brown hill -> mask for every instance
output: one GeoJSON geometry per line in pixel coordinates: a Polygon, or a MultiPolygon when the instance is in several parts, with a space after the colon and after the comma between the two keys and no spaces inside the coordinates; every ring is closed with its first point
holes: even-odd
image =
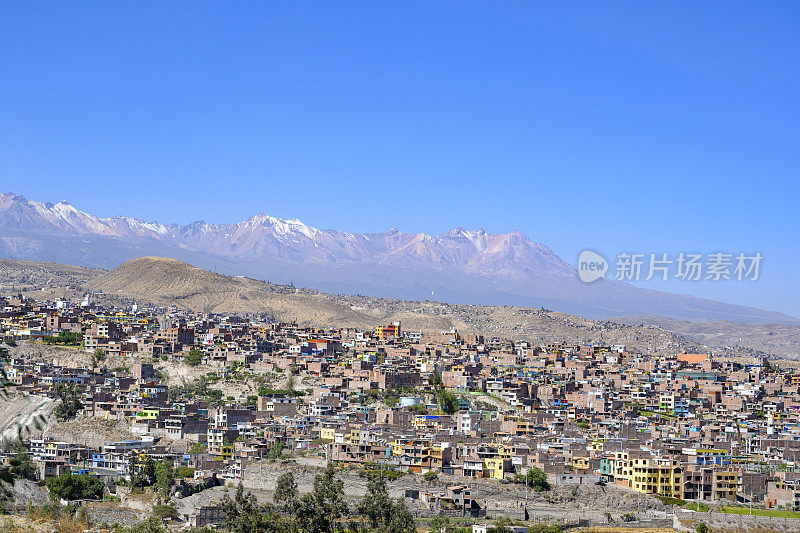
{"type": "Polygon", "coordinates": [[[143,257],[128,261],[113,269],[91,280],[89,284],[93,289],[109,293],[139,294],[162,298],[186,298],[201,292],[220,293],[233,292],[237,293],[243,289],[243,284],[236,279],[198,268],[176,259],[160,257],[143,257]]]}
{"type": "Polygon", "coordinates": [[[85,285],[87,289],[102,291],[111,296],[117,296],[164,306],[176,305],[184,309],[213,313],[257,313],[269,315],[280,321],[296,320],[302,324],[345,327],[373,328],[377,322],[375,318],[345,307],[328,296],[321,293],[272,284],[244,277],[231,277],[204,270],[175,259],[158,257],[143,257],[126,262],[112,270],[90,280],[85,285]]]}

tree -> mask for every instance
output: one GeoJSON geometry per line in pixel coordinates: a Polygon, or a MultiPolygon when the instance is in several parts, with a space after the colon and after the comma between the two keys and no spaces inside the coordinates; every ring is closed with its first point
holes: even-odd
{"type": "Polygon", "coordinates": [[[373,477],[368,483],[366,494],[356,508],[366,519],[371,528],[376,529],[389,523],[391,519],[392,504],[388,494],[384,480],[379,477],[373,477]]]}
{"type": "Polygon", "coordinates": [[[184,358],[184,362],[190,366],[197,366],[202,362],[203,354],[202,350],[196,348],[192,348],[187,354],[184,358]]]}
{"type": "Polygon", "coordinates": [[[515,475],[515,482],[520,483],[527,484],[529,488],[536,492],[542,492],[551,489],[545,473],[540,468],[533,467],[528,470],[527,475],[515,475]]]}
{"type": "Polygon", "coordinates": [[[260,506],[255,497],[250,491],[245,495],[242,483],[240,481],[234,499],[230,498],[227,491],[223,497],[221,507],[226,514],[226,525],[228,530],[233,533],[254,533],[287,531],[286,524],[266,506],[260,506]]]}
{"type": "Polygon", "coordinates": [[[513,529],[510,527],[514,525],[512,520],[506,517],[502,517],[495,521],[492,527],[488,529],[488,533],[513,533],[513,529]]]}
{"type": "Polygon", "coordinates": [[[449,517],[438,515],[429,521],[429,533],[453,533],[454,529],[452,521],[449,517]]]}
{"type": "Polygon", "coordinates": [[[160,491],[166,494],[168,493],[175,480],[175,470],[172,461],[165,459],[157,462],[154,466],[154,470],[156,485],[160,491]]]}
{"type": "Polygon", "coordinates": [[[381,477],[375,477],[369,480],[366,494],[357,507],[360,514],[364,516],[370,531],[385,533],[414,533],[416,529],[413,519],[403,500],[392,501],[389,497],[385,482],[381,477]]]}
{"type": "Polygon", "coordinates": [[[453,393],[446,390],[442,388],[437,393],[437,398],[441,408],[446,414],[452,415],[459,410],[459,404],[458,399],[453,393]]]}
{"type": "Polygon", "coordinates": [[[147,455],[139,466],[135,454],[132,459],[131,469],[133,473],[131,477],[131,487],[148,487],[153,485],[156,481],[155,462],[147,455]]]}
{"type": "Polygon", "coordinates": [[[406,408],[407,411],[410,412],[423,415],[428,413],[428,411],[427,407],[421,404],[414,404],[407,407],[406,408]]]}
{"type": "Polygon", "coordinates": [[[175,505],[170,503],[171,504],[159,504],[154,506],[153,511],[153,515],[163,520],[168,520],[177,519],[179,515],[178,511],[175,505]]]}
{"type": "Polygon", "coordinates": [[[167,531],[162,524],[160,518],[154,516],[138,524],[122,529],[125,533],[164,533],[167,531]]]}
{"type": "Polygon", "coordinates": [[[347,505],[344,499],[343,481],[336,478],[333,466],[330,462],[321,475],[317,475],[314,480],[314,488],[312,492],[303,496],[300,501],[297,514],[298,523],[304,531],[312,531],[316,533],[333,533],[336,527],[337,522],[347,511],[347,505]]]}
{"type": "Polygon", "coordinates": [[[298,503],[298,488],[295,478],[291,472],[286,472],[278,478],[275,491],[273,495],[273,501],[284,513],[291,514],[296,510],[298,503]]]}
{"type": "Polygon", "coordinates": [[[102,497],[104,491],[104,487],[101,481],[96,477],[84,474],[73,474],[65,472],[58,476],[50,478],[45,484],[50,491],[51,496],[68,501],[82,499],[98,499],[102,497]]]}
{"type": "Polygon", "coordinates": [[[708,533],[708,526],[703,522],[699,522],[696,527],[696,533],[708,533]]]}
{"type": "Polygon", "coordinates": [[[387,533],[416,533],[416,527],[414,520],[403,499],[399,499],[392,504],[392,518],[390,522],[384,530],[387,533]]]}
{"type": "Polygon", "coordinates": [[[62,421],[72,419],[83,407],[83,406],[74,387],[62,384],[58,384],[56,388],[55,392],[60,401],[55,412],[57,418],[62,421]]]}
{"type": "Polygon", "coordinates": [[[26,452],[19,453],[9,461],[11,475],[16,478],[34,480],[36,479],[36,469],[31,460],[30,455],[26,452]]]}
{"type": "Polygon", "coordinates": [[[268,447],[266,451],[267,459],[270,460],[277,460],[282,456],[284,448],[284,444],[279,441],[273,441],[268,447]]]}
{"type": "Polygon", "coordinates": [[[99,363],[105,360],[106,356],[105,352],[102,349],[98,348],[93,351],[91,360],[92,368],[93,369],[99,365],[99,363]]]}
{"type": "Polygon", "coordinates": [[[186,478],[190,479],[194,477],[195,469],[190,467],[185,466],[181,466],[176,469],[176,478],[182,479],[186,479],[186,478]]]}

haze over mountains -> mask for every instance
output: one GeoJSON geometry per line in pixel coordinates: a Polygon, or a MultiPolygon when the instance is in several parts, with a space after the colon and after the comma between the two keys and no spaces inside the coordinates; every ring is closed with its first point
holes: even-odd
{"type": "Polygon", "coordinates": [[[437,236],[401,232],[395,229],[380,233],[351,233],[310,227],[295,219],[283,220],[262,213],[236,224],[212,224],[200,221],[185,225],[145,222],[125,216],[103,218],[81,211],[64,201],[55,204],[30,201],[18,194],[0,194],[0,257],[50,261],[110,269],[129,259],[151,255],[172,257],[224,273],[241,275],[332,292],[418,300],[434,299],[461,304],[515,305],[536,308],[542,307],[593,318],[660,316],[684,320],[724,320],[749,323],[798,323],[796,319],[783,314],[686,296],[647,290],[606,279],[590,284],[579,282],[575,269],[546,246],[533,241],[517,230],[503,235],[459,228],[437,236]]]}

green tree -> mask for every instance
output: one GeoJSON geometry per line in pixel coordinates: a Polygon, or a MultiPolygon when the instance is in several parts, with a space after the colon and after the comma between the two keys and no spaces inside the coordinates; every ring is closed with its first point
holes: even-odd
{"type": "Polygon", "coordinates": [[[132,468],[133,473],[131,477],[131,487],[148,487],[153,485],[156,481],[156,473],[155,464],[151,457],[146,456],[140,465],[135,458],[134,454],[132,462],[132,468]]]}
{"type": "Polygon", "coordinates": [[[174,482],[176,473],[172,461],[164,459],[154,464],[155,483],[159,490],[165,494],[168,493],[174,482]]]}
{"type": "Polygon", "coordinates": [[[10,470],[11,475],[16,478],[34,480],[36,479],[36,469],[30,457],[30,453],[24,452],[18,454],[9,460],[10,470]]]}
{"type": "Polygon", "coordinates": [[[122,533],[166,533],[166,530],[159,517],[154,516],[138,524],[129,527],[118,529],[122,533]]]}
{"type": "Polygon", "coordinates": [[[390,522],[383,530],[387,533],[416,533],[416,527],[414,520],[403,499],[399,499],[392,503],[392,518],[390,522]]]}
{"type": "Polygon", "coordinates": [[[105,360],[106,356],[105,352],[102,349],[98,348],[94,350],[92,355],[91,360],[92,369],[96,368],[101,362],[105,360]]]}
{"type": "Polygon", "coordinates": [[[195,469],[190,467],[181,466],[176,469],[176,478],[183,479],[187,478],[192,479],[194,476],[195,469]]]}
{"type": "Polygon", "coordinates": [[[429,413],[427,407],[421,404],[414,404],[407,407],[406,406],[406,411],[422,415],[429,413]]]}
{"type": "Polygon", "coordinates": [[[510,527],[514,525],[512,520],[506,517],[502,517],[495,521],[492,527],[488,529],[488,533],[513,533],[513,529],[510,527]]]}
{"type": "Polygon", "coordinates": [[[268,447],[266,451],[267,459],[270,460],[276,460],[280,458],[283,454],[284,447],[285,447],[283,443],[279,441],[273,441],[268,447]]]}
{"type": "Polygon", "coordinates": [[[703,522],[699,522],[696,527],[696,533],[708,533],[708,526],[703,522]]]}
{"type": "Polygon", "coordinates": [[[102,497],[104,491],[104,487],[101,481],[96,477],[84,474],[73,474],[65,472],[58,476],[50,478],[46,483],[52,497],[70,501],[81,499],[98,499],[102,497]]]}
{"type": "Polygon", "coordinates": [[[438,478],[438,476],[437,472],[433,471],[429,471],[422,475],[424,481],[428,483],[432,483],[434,481],[438,478]]]}
{"type": "Polygon", "coordinates": [[[190,366],[195,366],[199,365],[202,361],[203,355],[204,355],[202,350],[196,348],[192,348],[187,354],[184,358],[184,362],[190,366]]]}
{"type": "Polygon", "coordinates": [[[83,405],[79,398],[78,394],[74,387],[63,384],[57,384],[55,391],[56,395],[60,402],[57,407],[55,413],[57,418],[62,421],[72,419],[83,407],[83,405]]]}
{"type": "Polygon", "coordinates": [[[298,487],[295,478],[291,472],[286,472],[278,478],[275,491],[273,495],[273,501],[284,513],[291,514],[296,510],[298,503],[298,487]]]}
{"type": "Polygon", "coordinates": [[[455,528],[453,526],[452,521],[449,517],[438,515],[429,521],[428,525],[429,527],[429,533],[454,533],[455,528]]]}
{"type": "Polygon", "coordinates": [[[379,477],[373,477],[368,483],[366,494],[357,506],[359,513],[364,516],[367,522],[372,529],[377,529],[391,522],[392,503],[389,497],[384,480],[379,477]]]}
{"type": "Polygon", "coordinates": [[[179,515],[178,511],[175,505],[171,503],[167,504],[158,504],[153,507],[153,515],[163,520],[168,520],[177,519],[179,515]]]}
{"type": "Polygon", "coordinates": [[[459,404],[458,399],[455,394],[446,390],[442,388],[437,393],[437,399],[441,409],[446,413],[451,415],[459,410],[459,404]]]}
{"type": "Polygon", "coordinates": [[[337,523],[347,511],[347,505],[344,499],[343,481],[336,478],[333,466],[330,462],[321,475],[317,475],[314,480],[314,487],[312,492],[303,496],[298,507],[297,517],[301,530],[317,533],[332,533],[336,528],[337,523]]]}
{"type": "Polygon", "coordinates": [[[381,477],[374,477],[369,480],[366,494],[358,504],[357,509],[364,518],[370,531],[385,533],[414,533],[416,529],[413,519],[403,500],[392,501],[389,497],[385,482],[381,477]]]}
{"type": "Polygon", "coordinates": [[[267,533],[291,530],[287,523],[282,520],[267,506],[260,506],[251,491],[245,494],[241,481],[237,488],[235,496],[232,500],[227,493],[223,496],[221,507],[226,514],[226,528],[233,533],[267,533]]]}
{"type": "Polygon", "coordinates": [[[529,488],[536,492],[542,492],[550,489],[550,485],[547,479],[547,475],[540,469],[532,466],[528,471],[526,475],[516,475],[514,481],[518,483],[527,484],[529,488]]]}

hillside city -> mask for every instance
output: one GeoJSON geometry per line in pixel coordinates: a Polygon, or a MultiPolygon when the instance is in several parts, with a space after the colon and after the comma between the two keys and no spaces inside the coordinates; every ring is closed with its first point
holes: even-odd
{"type": "MultiPolygon", "coordinates": [[[[117,499],[124,503],[106,522],[121,523],[155,513],[163,522],[186,527],[226,526],[232,530],[248,499],[240,493],[234,501],[218,491],[224,486],[266,490],[278,502],[281,485],[314,475],[314,487],[336,478],[369,480],[366,493],[396,496],[403,508],[394,513],[438,529],[439,520],[471,520],[477,530],[498,518],[516,522],[518,531],[542,521],[562,527],[606,523],[669,524],[697,520],[698,512],[723,511],[727,516],[800,508],[800,438],[800,376],[762,357],[728,357],[702,353],[649,354],[621,345],[574,345],[556,339],[540,344],[449,331],[433,332],[406,331],[398,321],[371,330],[316,328],[276,322],[265,316],[197,313],[170,307],[96,305],[89,294],[81,302],[39,301],[18,295],[0,299],[0,327],[8,391],[44,407],[4,425],[4,466],[61,501],[117,499]],[[96,421],[125,428],[125,438],[105,440],[100,428],[92,440],[63,429],[71,421],[90,428],[96,421]],[[80,480],[101,482],[78,498],[63,491],[80,480]],[[563,513],[570,504],[584,511],[563,513]]],[[[349,481],[339,516],[342,521],[364,519],[364,504],[350,502],[349,481]]]]}

